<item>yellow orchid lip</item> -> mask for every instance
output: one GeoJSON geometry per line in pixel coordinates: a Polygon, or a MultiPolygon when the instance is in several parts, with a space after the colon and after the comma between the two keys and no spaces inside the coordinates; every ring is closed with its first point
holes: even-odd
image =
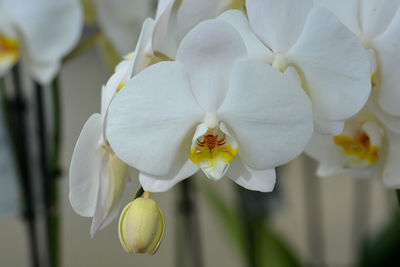
{"type": "Polygon", "coordinates": [[[209,130],[206,134],[202,136],[197,139],[195,145],[192,145],[191,152],[189,156],[192,162],[200,166],[207,176],[217,179],[221,178],[225,173],[228,167],[230,162],[234,159],[237,154],[238,150],[237,146],[232,145],[229,141],[227,135],[219,131],[218,133],[209,130]]]}
{"type": "Polygon", "coordinates": [[[19,47],[18,40],[12,37],[7,36],[1,33],[0,34],[0,60],[6,60],[15,61],[18,59],[19,55],[19,47]]]}
{"type": "Polygon", "coordinates": [[[379,158],[379,147],[371,144],[369,136],[364,132],[362,131],[355,136],[355,138],[343,135],[333,137],[333,140],[336,145],[342,148],[344,153],[348,156],[353,156],[357,158],[362,161],[366,161],[371,165],[375,163],[379,158]]]}

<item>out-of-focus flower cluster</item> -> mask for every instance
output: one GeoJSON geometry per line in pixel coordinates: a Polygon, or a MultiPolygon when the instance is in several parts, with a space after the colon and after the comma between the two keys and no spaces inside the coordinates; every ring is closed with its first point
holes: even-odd
{"type": "Polygon", "coordinates": [[[400,1],[356,0],[297,0],[246,0],[159,0],[155,18],[145,19],[135,50],[122,60],[102,90],[101,113],[92,115],[86,123],[77,142],[71,163],[70,178],[70,199],[75,211],[84,216],[93,217],[92,234],[108,224],[119,212],[121,197],[127,181],[138,176],[144,190],[150,192],[166,191],[182,180],[191,176],[200,169],[211,179],[218,180],[225,176],[247,189],[268,192],[272,191],[275,183],[275,167],[285,164],[305,151],[320,162],[318,174],[326,176],[349,172],[356,176],[381,176],[386,187],[400,187],[399,171],[400,147],[400,69],[397,65],[400,61],[400,1]]]}
{"type": "Polygon", "coordinates": [[[56,1],[48,0],[0,0],[0,77],[4,76],[7,71],[20,59],[33,79],[42,84],[48,84],[57,74],[60,68],[63,57],[67,55],[75,46],[79,40],[81,33],[83,20],[81,7],[79,0],[60,0],[56,1]]]}

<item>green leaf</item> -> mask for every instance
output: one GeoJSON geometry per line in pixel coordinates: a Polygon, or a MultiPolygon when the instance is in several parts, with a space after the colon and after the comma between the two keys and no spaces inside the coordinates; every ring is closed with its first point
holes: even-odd
{"type": "Polygon", "coordinates": [[[291,267],[300,266],[300,264],[290,249],[280,237],[265,224],[259,224],[256,237],[256,244],[255,246],[256,250],[257,266],[268,267],[291,267]]]}
{"type": "Polygon", "coordinates": [[[365,245],[361,255],[360,263],[357,265],[362,267],[383,266],[400,266],[400,259],[399,255],[400,243],[400,216],[396,213],[390,223],[371,241],[366,244],[365,245]]]}
{"type": "Polygon", "coordinates": [[[243,228],[240,217],[239,212],[229,207],[226,202],[217,191],[213,187],[209,186],[204,183],[201,183],[201,186],[199,186],[200,191],[202,192],[210,205],[214,210],[215,213],[218,217],[226,230],[228,235],[233,238],[233,240],[242,252],[246,250],[245,246],[243,228]]]}
{"type": "MultiPolygon", "coordinates": [[[[256,259],[249,260],[249,262],[255,262],[257,267],[293,267],[300,266],[300,264],[285,242],[280,239],[278,235],[261,220],[251,220],[251,227],[253,235],[252,239],[256,243],[251,247],[254,247],[256,251],[252,253],[256,259]]],[[[226,229],[227,233],[238,247],[244,256],[248,256],[247,249],[247,239],[245,228],[238,208],[234,208],[230,207],[219,193],[214,188],[203,183],[201,183],[200,189],[206,198],[208,202],[223,225],[224,229],[226,229]]]]}

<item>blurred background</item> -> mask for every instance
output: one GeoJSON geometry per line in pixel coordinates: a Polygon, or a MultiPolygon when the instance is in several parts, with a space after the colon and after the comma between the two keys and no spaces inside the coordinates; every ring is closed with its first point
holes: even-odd
{"type": "MultiPolygon", "coordinates": [[[[297,264],[313,266],[354,266],[360,264],[362,252],[367,250],[369,242],[382,236],[383,231],[391,227],[398,209],[394,191],[385,190],[379,180],[357,180],[345,176],[322,179],[314,176],[316,164],[304,155],[287,165],[279,168],[278,184],[274,192],[269,194],[251,193],[242,192],[228,178],[215,182],[209,180],[200,172],[191,179],[192,195],[196,204],[198,232],[201,246],[195,253],[203,260],[203,266],[247,266],[246,257],[257,249],[268,260],[274,258],[278,251],[283,251],[283,257],[292,257],[297,264]],[[235,234],[237,219],[246,220],[246,218],[257,218],[266,230],[260,233],[265,239],[261,248],[254,247],[246,248],[241,247],[241,242],[235,234]],[[229,210],[238,211],[238,217],[230,216],[229,210]]],[[[100,111],[101,86],[106,83],[111,73],[110,65],[115,64],[115,55],[104,55],[104,43],[91,47],[75,58],[64,64],[60,73],[62,120],[61,176],[59,180],[60,220],[60,261],[62,266],[177,266],[177,257],[186,251],[181,242],[182,230],[179,226],[180,202],[180,188],[176,187],[170,191],[152,195],[163,211],[166,225],[165,234],[158,252],[154,256],[125,254],[118,239],[117,220],[91,239],[89,235],[91,219],[78,216],[72,209],[69,202],[68,170],[75,143],[85,122],[90,115],[100,111]]],[[[27,231],[20,214],[12,211],[18,209],[18,198],[10,200],[6,206],[10,209],[9,215],[0,219],[0,266],[30,266],[29,245],[27,231]]],[[[128,204],[140,186],[138,181],[133,181],[126,192],[123,203],[128,204]]],[[[2,151],[3,159],[0,178],[11,175],[13,171],[4,155],[2,151]]],[[[278,260],[264,266],[291,266],[278,260]]],[[[391,237],[398,235],[399,231],[396,227],[391,237]]],[[[89,35],[92,30],[89,26],[85,34],[89,35]]],[[[134,31],[137,35],[140,28],[140,24],[134,31]]],[[[144,12],[151,15],[155,9],[144,12]]],[[[38,219],[39,229],[42,222],[38,219]]]]}

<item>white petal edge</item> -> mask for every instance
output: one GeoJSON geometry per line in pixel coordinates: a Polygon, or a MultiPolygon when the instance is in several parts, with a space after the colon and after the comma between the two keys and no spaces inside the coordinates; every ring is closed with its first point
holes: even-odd
{"type": "Polygon", "coordinates": [[[400,58],[400,53],[399,49],[400,43],[400,10],[399,8],[392,22],[384,33],[383,33],[374,40],[374,45],[377,52],[378,66],[380,66],[380,73],[377,74],[380,81],[380,92],[378,96],[378,103],[382,110],[391,115],[400,116],[400,92],[399,88],[400,80],[400,70],[399,66],[400,58]]]}
{"type": "Polygon", "coordinates": [[[86,122],[78,139],[72,156],[70,167],[69,182],[70,186],[69,199],[72,207],[79,215],[84,216],[91,217],[94,215],[99,187],[100,173],[103,154],[100,150],[100,143],[102,132],[102,122],[100,114],[93,114],[86,122]]]}
{"type": "Polygon", "coordinates": [[[360,0],[314,0],[314,5],[327,8],[336,15],[339,20],[354,33],[358,36],[362,36],[359,20],[359,4],[360,0]]]}
{"type": "Polygon", "coordinates": [[[227,22],[231,24],[239,33],[243,39],[247,49],[248,57],[252,59],[260,60],[268,63],[272,63],[272,52],[266,45],[262,43],[254,33],[251,28],[249,23],[245,15],[241,11],[237,10],[230,10],[221,14],[218,18],[227,22]]]}
{"type": "Polygon", "coordinates": [[[133,50],[140,32],[140,25],[145,19],[151,15],[152,3],[151,1],[136,0],[120,0],[117,2],[106,0],[97,0],[93,2],[96,4],[97,18],[98,24],[121,56],[133,50]]]}
{"type": "Polygon", "coordinates": [[[302,31],[304,23],[309,12],[313,5],[313,0],[298,0],[294,1],[290,0],[282,0],[278,1],[272,0],[246,0],[246,7],[250,23],[254,31],[263,41],[267,45],[275,52],[286,52],[296,41],[302,31]]]}
{"type": "Polygon", "coordinates": [[[171,177],[167,177],[157,176],[152,175],[141,172],[139,175],[139,179],[140,183],[145,191],[154,192],[164,192],[170,189],[176,184],[181,181],[191,176],[196,173],[200,168],[190,160],[187,160],[183,166],[178,172],[178,173],[171,177]]]}
{"type": "Polygon", "coordinates": [[[257,170],[250,167],[243,162],[239,157],[235,157],[231,163],[228,170],[226,174],[229,178],[239,185],[249,190],[264,192],[269,192],[273,191],[276,181],[276,176],[275,169],[257,170]]]}

